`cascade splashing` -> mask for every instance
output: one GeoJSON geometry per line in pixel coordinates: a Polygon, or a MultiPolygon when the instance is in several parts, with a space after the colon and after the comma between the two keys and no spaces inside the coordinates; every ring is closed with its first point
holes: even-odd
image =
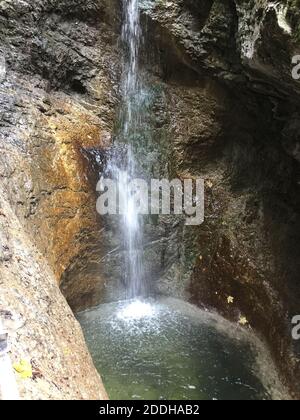
{"type": "Polygon", "coordinates": [[[108,165],[108,169],[114,178],[118,180],[121,205],[124,210],[122,220],[122,228],[124,247],[124,270],[123,275],[126,288],[126,297],[130,299],[147,294],[147,289],[143,267],[143,225],[141,217],[138,213],[138,207],[132,191],[129,185],[132,180],[138,177],[134,150],[142,120],[142,89],[138,67],[141,36],[140,16],[138,0],[123,0],[123,7],[124,13],[122,35],[125,51],[125,57],[123,71],[123,100],[120,113],[120,117],[121,126],[117,135],[116,144],[113,154],[108,165]]]}

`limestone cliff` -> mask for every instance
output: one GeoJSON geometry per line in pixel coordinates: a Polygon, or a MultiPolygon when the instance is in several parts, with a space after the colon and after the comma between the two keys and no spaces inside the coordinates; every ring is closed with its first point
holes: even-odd
{"type": "MultiPolygon", "coordinates": [[[[75,261],[82,261],[82,271],[88,271],[91,278],[97,262],[97,254],[101,255],[98,242],[100,229],[95,210],[95,184],[89,180],[95,176],[86,156],[95,148],[106,147],[110,142],[118,91],[119,53],[116,47],[117,33],[114,29],[115,23],[110,11],[113,2],[93,1],[86,2],[50,1],[37,0],[33,2],[2,1],[0,5],[0,54],[5,67],[1,85],[1,162],[0,167],[2,183],[9,193],[8,197],[18,216],[48,259],[59,282],[63,273],[75,261]],[[89,261],[93,261],[88,269],[89,261]]],[[[88,295],[89,290],[87,285],[81,295],[88,295]]]]}
{"type": "MultiPolygon", "coordinates": [[[[0,175],[2,208],[1,223],[0,268],[1,276],[0,310],[4,313],[21,313],[22,327],[11,337],[12,359],[16,362],[23,357],[32,361],[36,372],[34,379],[20,383],[21,395],[26,398],[74,398],[95,399],[105,397],[105,392],[88,354],[79,328],[58,287],[64,272],[76,261],[81,268],[79,278],[89,278],[76,284],[77,294],[91,303],[98,297],[90,292],[90,281],[94,287],[97,258],[101,258],[99,239],[100,224],[95,212],[95,184],[90,180],[96,177],[86,157],[96,148],[107,146],[110,142],[118,91],[119,58],[116,43],[115,19],[110,9],[114,2],[92,1],[36,0],[32,1],[2,0],[0,6],[0,175]]],[[[97,276],[98,289],[101,293],[101,278],[97,276]]]]}
{"type": "Polygon", "coordinates": [[[10,358],[13,365],[17,365],[24,361],[30,365],[32,370],[32,377],[24,378],[15,371],[20,398],[28,400],[98,400],[107,398],[103,385],[87,350],[81,329],[60,291],[48,262],[36,248],[24,230],[5,198],[6,195],[1,186],[0,219],[1,238],[0,261],[0,314],[2,322],[9,333],[10,358]]]}
{"type": "MultiPolygon", "coordinates": [[[[156,74],[163,83],[167,98],[165,108],[171,118],[164,124],[170,146],[171,173],[181,176],[203,176],[206,180],[206,222],[197,232],[184,230],[184,247],[178,246],[178,261],[182,264],[183,255],[191,259],[192,282],[185,283],[192,302],[216,308],[232,320],[238,320],[243,313],[252,325],[267,341],[286,381],[298,397],[300,390],[300,364],[298,343],[291,340],[291,318],[300,311],[300,298],[298,285],[300,230],[299,209],[299,81],[292,79],[292,58],[299,53],[299,15],[297,2],[243,1],[178,1],[142,1],[143,8],[152,43],[156,45],[157,63],[156,74]],[[227,303],[227,296],[234,296],[234,306],[227,303]]],[[[165,286],[159,285],[162,292],[170,289],[170,280],[165,286]]]]}

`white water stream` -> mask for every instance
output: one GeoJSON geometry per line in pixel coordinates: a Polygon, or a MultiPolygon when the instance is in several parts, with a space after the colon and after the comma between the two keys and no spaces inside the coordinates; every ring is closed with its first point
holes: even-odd
{"type": "Polygon", "coordinates": [[[129,299],[147,294],[147,287],[144,280],[143,259],[143,230],[142,221],[137,204],[136,199],[130,186],[131,181],[137,178],[135,157],[134,154],[134,143],[140,124],[142,109],[140,103],[142,96],[142,91],[138,67],[141,36],[140,16],[138,0],[123,0],[123,11],[124,15],[123,22],[122,37],[126,51],[126,58],[124,62],[123,77],[123,102],[120,114],[121,128],[118,134],[117,143],[126,145],[125,156],[119,156],[120,150],[124,153],[124,148],[116,149],[108,164],[108,170],[118,182],[120,198],[120,205],[123,210],[122,225],[122,230],[124,253],[125,258],[123,275],[126,288],[126,297],[129,299]]]}

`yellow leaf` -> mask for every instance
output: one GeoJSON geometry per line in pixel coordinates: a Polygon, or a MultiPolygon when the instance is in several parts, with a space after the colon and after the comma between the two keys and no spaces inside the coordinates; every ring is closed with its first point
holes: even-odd
{"type": "Polygon", "coordinates": [[[208,180],[210,181],[207,181],[207,184],[208,188],[212,189],[213,185],[212,181],[208,180]]]}
{"type": "Polygon", "coordinates": [[[248,321],[246,317],[240,317],[239,324],[243,326],[246,326],[248,323],[248,321]]]}
{"type": "Polygon", "coordinates": [[[234,297],[230,296],[227,298],[228,305],[229,304],[233,304],[234,302],[234,297]]]}
{"type": "Polygon", "coordinates": [[[21,360],[20,362],[12,364],[14,369],[19,375],[22,379],[32,378],[33,376],[32,368],[31,363],[26,360],[21,360]]]}

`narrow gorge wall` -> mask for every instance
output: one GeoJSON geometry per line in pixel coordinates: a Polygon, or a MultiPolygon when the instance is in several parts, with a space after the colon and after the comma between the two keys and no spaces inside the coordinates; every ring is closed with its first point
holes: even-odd
{"type": "Polygon", "coordinates": [[[170,172],[180,177],[204,177],[206,181],[206,222],[198,230],[184,229],[178,256],[179,261],[185,253],[185,260],[191,259],[193,267],[190,284],[188,280],[185,285],[186,297],[194,303],[214,308],[236,322],[242,314],[267,341],[286,381],[298,398],[300,389],[299,346],[291,337],[291,318],[299,312],[300,299],[298,283],[299,269],[299,83],[292,78],[292,57],[299,53],[299,21],[295,12],[296,2],[280,2],[275,6],[273,2],[215,1],[205,2],[185,1],[152,2],[144,1],[143,7],[152,42],[156,44],[160,65],[156,75],[163,83],[167,98],[165,106],[170,117],[165,126],[170,147],[170,172]],[[234,304],[228,304],[228,296],[234,297],[234,304]]]}
{"type": "MultiPolygon", "coordinates": [[[[82,262],[82,277],[88,271],[91,278],[101,252],[99,245],[100,223],[96,216],[94,179],[96,175],[86,157],[96,149],[110,145],[116,105],[118,101],[119,52],[116,46],[117,34],[112,2],[37,1],[33,2],[2,1],[0,6],[1,26],[1,57],[5,58],[6,73],[1,85],[1,172],[2,184],[9,193],[8,197],[18,216],[46,256],[59,282],[63,273],[75,260],[78,265],[82,262]],[[86,259],[93,262],[86,268],[86,259]]],[[[80,292],[89,296],[88,287],[80,292]]]]}
{"type": "MultiPolygon", "coordinates": [[[[101,224],[96,215],[94,180],[97,176],[87,157],[97,149],[110,145],[115,108],[118,101],[119,51],[116,45],[118,29],[112,1],[54,1],[50,0],[20,1],[2,0],[0,4],[0,150],[1,231],[0,266],[0,312],[10,317],[15,313],[20,315],[22,326],[12,337],[12,358],[15,363],[24,358],[34,365],[34,379],[20,383],[22,398],[98,399],[107,396],[87,352],[81,331],[68,306],[60,294],[58,286],[65,271],[77,263],[80,282],[76,283],[76,295],[90,304],[98,300],[102,282],[97,265],[101,256],[101,243],[99,239],[101,224]]],[[[72,290],[68,295],[72,302],[72,290]]]]}
{"type": "Polygon", "coordinates": [[[60,292],[51,268],[47,260],[37,249],[25,232],[14,212],[5,199],[5,194],[1,187],[0,214],[0,238],[1,242],[0,259],[0,311],[1,321],[9,332],[10,359],[13,365],[18,366],[25,362],[30,366],[30,372],[24,375],[15,372],[18,389],[21,399],[32,400],[91,400],[107,399],[107,395],[86,346],[81,329],[68,305],[60,292]]]}

